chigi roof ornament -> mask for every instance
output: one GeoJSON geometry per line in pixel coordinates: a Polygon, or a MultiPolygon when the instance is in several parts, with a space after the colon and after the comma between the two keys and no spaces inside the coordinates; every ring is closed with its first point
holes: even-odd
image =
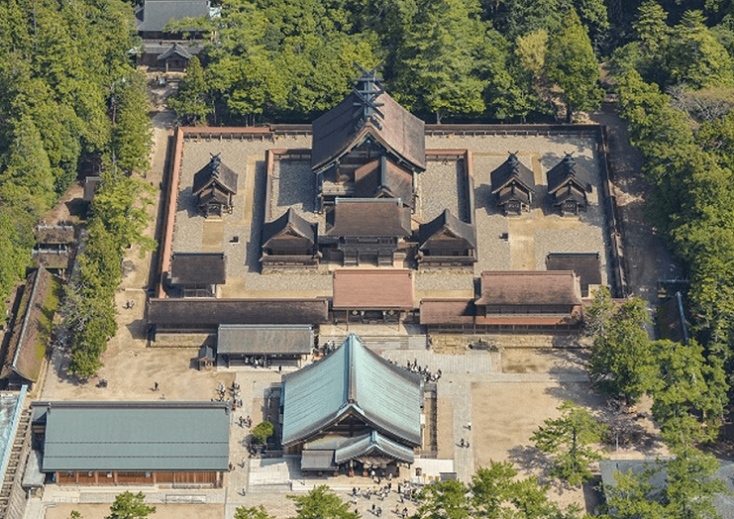
{"type": "Polygon", "coordinates": [[[382,129],[382,125],[381,120],[384,120],[384,115],[379,108],[385,104],[376,101],[385,91],[382,85],[383,79],[377,77],[376,71],[381,65],[381,63],[371,70],[367,70],[355,62],[355,66],[360,70],[361,76],[356,80],[356,84],[353,91],[359,100],[353,104],[357,109],[354,114],[354,118],[360,117],[357,124],[357,130],[370,121],[377,129],[382,129]]]}

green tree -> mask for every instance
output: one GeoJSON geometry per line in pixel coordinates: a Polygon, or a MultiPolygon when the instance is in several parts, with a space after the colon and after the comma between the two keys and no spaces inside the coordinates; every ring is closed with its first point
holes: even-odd
{"type": "Polygon", "coordinates": [[[535,476],[517,480],[518,473],[511,462],[491,462],[489,468],[479,468],[472,478],[471,488],[472,496],[471,500],[473,517],[483,517],[489,519],[567,519],[575,518],[578,510],[575,506],[563,511],[558,504],[550,500],[547,493],[549,486],[540,484],[535,476]]]}
{"type": "Polygon", "coordinates": [[[454,480],[447,480],[449,481],[438,482],[425,486],[421,489],[416,498],[418,505],[416,512],[412,517],[416,519],[468,519],[472,517],[471,511],[467,497],[468,490],[464,483],[454,480]]]}
{"type": "Polygon", "coordinates": [[[407,32],[398,53],[398,75],[395,81],[395,94],[399,101],[417,110],[434,114],[439,125],[444,115],[459,114],[478,114],[485,110],[483,92],[487,83],[480,79],[478,73],[487,62],[483,59],[487,52],[489,26],[478,18],[479,9],[478,2],[471,0],[429,0],[421,4],[410,26],[405,28],[407,32]]]}
{"type": "Polygon", "coordinates": [[[602,519],[667,519],[714,518],[720,517],[713,503],[715,496],[726,492],[726,485],[720,480],[711,478],[718,470],[719,463],[713,456],[688,448],[669,460],[658,460],[645,466],[644,470],[614,473],[614,477],[616,484],[604,487],[605,502],[602,506],[602,519]]]}
{"type": "Polygon", "coordinates": [[[718,42],[713,34],[705,25],[705,19],[701,11],[686,11],[678,24],[673,29],[667,50],[667,62],[672,83],[685,83],[695,89],[710,87],[723,87],[730,88],[734,87],[734,63],[731,57],[724,47],[718,42]]]}
{"type": "Polygon", "coordinates": [[[653,373],[651,342],[645,327],[650,322],[647,312],[646,302],[639,298],[630,298],[620,304],[613,303],[608,287],[601,287],[596,293],[593,302],[587,312],[586,333],[594,339],[588,363],[589,376],[593,384],[601,390],[625,401],[628,405],[633,404],[645,393],[653,373]]]}
{"type": "Polygon", "coordinates": [[[325,485],[321,485],[316,487],[305,495],[289,495],[288,497],[296,504],[297,514],[294,519],[359,519],[359,514],[349,511],[349,504],[344,502],[332,491],[325,485]]]}
{"type": "Polygon", "coordinates": [[[134,171],[145,173],[149,166],[149,152],[152,145],[152,125],[148,117],[149,103],[145,89],[145,77],[140,71],[134,71],[127,74],[115,82],[111,95],[111,107],[113,128],[112,132],[111,149],[116,166],[129,173],[134,171]]]}
{"type": "Polygon", "coordinates": [[[168,106],[175,111],[179,119],[186,124],[191,124],[196,125],[201,121],[205,121],[207,116],[211,111],[211,106],[208,104],[207,95],[208,88],[204,77],[204,72],[197,56],[191,56],[185,77],[180,81],[178,93],[168,99],[168,106]]]}
{"type": "Polygon", "coordinates": [[[144,504],[145,495],[140,491],[136,494],[126,491],[116,496],[115,501],[110,508],[111,512],[105,519],[145,519],[151,514],[155,513],[157,507],[144,504]]]}
{"type": "Polygon", "coordinates": [[[592,477],[588,464],[604,458],[589,445],[600,442],[606,431],[606,427],[593,418],[589,412],[570,401],[565,401],[557,408],[563,415],[556,419],[547,419],[541,427],[532,435],[531,440],[540,451],[554,455],[551,470],[552,475],[566,481],[573,486],[580,485],[592,477]]]}
{"type": "Polygon", "coordinates": [[[253,438],[257,444],[265,444],[270,437],[274,435],[274,427],[272,423],[268,421],[264,421],[257,425],[252,429],[252,434],[253,438]]]}
{"type": "Polygon", "coordinates": [[[258,507],[253,507],[247,508],[243,506],[237,507],[234,515],[234,519],[276,519],[275,517],[267,513],[263,506],[261,505],[258,507]]]}
{"type": "Polygon", "coordinates": [[[574,9],[569,9],[563,19],[562,26],[557,32],[551,33],[546,60],[548,78],[563,90],[562,97],[567,109],[567,121],[571,122],[574,110],[592,110],[598,107],[603,97],[603,92],[599,86],[599,66],[594,54],[588,35],[574,9]]]}
{"type": "Polygon", "coordinates": [[[688,345],[665,340],[653,343],[655,359],[658,371],[653,378],[654,383],[650,390],[653,401],[652,412],[655,419],[660,422],[663,437],[670,446],[676,448],[685,448],[700,442],[710,441],[716,438],[719,426],[723,419],[726,403],[726,383],[722,381],[723,369],[720,364],[718,366],[707,363],[703,355],[703,348],[694,340],[688,345]],[[709,380],[714,382],[710,388],[709,380]],[[715,387],[718,391],[710,391],[715,387]]]}

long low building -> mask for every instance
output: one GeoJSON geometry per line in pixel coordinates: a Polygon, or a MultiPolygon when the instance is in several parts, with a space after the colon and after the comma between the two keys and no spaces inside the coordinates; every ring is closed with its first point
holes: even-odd
{"type": "Polygon", "coordinates": [[[170,483],[175,484],[220,487],[229,465],[229,408],[226,403],[214,402],[37,402],[32,405],[32,428],[34,444],[41,451],[41,471],[58,484],[114,485],[170,483]]]}
{"type": "Polygon", "coordinates": [[[314,336],[313,327],[309,325],[221,325],[218,330],[217,341],[217,354],[225,360],[228,366],[239,365],[250,365],[261,366],[273,363],[281,365],[295,365],[300,367],[301,363],[312,351],[314,347],[314,336]]]}

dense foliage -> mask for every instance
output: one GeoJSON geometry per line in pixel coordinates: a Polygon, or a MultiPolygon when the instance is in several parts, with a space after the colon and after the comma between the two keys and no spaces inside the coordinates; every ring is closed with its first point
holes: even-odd
{"type": "Polygon", "coordinates": [[[0,3],[0,48],[4,57],[0,62],[0,244],[4,253],[0,256],[0,297],[6,298],[16,282],[24,276],[33,243],[32,226],[58,199],[75,180],[82,164],[89,160],[117,163],[118,168],[126,171],[146,169],[150,137],[143,78],[135,71],[128,51],[134,46],[133,13],[131,5],[120,0],[73,0],[62,2],[47,0],[8,0],[0,3]]]}

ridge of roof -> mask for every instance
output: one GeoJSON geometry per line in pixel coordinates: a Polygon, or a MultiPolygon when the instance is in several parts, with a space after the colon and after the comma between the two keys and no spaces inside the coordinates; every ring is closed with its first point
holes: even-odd
{"type": "Polygon", "coordinates": [[[534,192],[535,188],[534,176],[533,172],[518,159],[516,153],[510,153],[508,158],[490,174],[491,180],[491,193],[496,194],[509,185],[516,183],[528,190],[534,192]]]}
{"type": "Polygon", "coordinates": [[[449,209],[445,209],[443,212],[431,221],[420,225],[418,233],[421,249],[429,239],[443,229],[447,229],[458,238],[462,238],[466,240],[476,249],[476,238],[475,227],[471,224],[462,221],[457,216],[453,215],[449,209]]]}

